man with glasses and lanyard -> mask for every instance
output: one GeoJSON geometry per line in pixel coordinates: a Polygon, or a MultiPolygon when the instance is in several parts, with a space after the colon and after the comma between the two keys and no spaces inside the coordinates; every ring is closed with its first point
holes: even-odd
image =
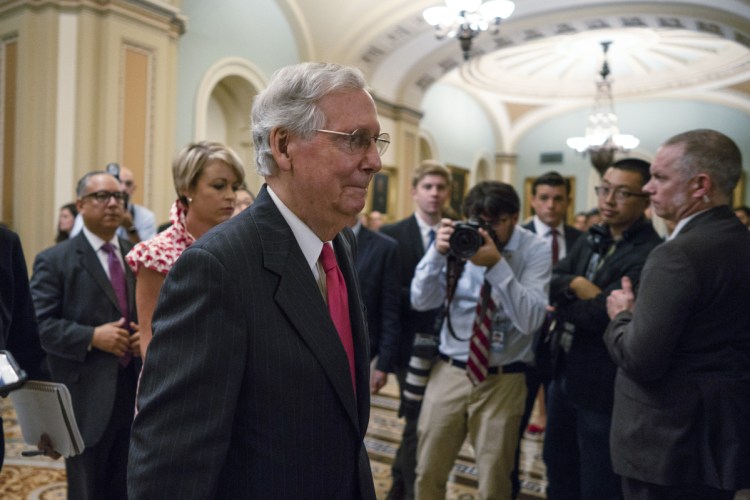
{"type": "Polygon", "coordinates": [[[604,174],[600,185],[595,188],[603,224],[592,226],[585,238],[580,238],[562,261],[554,267],[550,290],[550,303],[555,308],[554,321],[550,329],[553,370],[553,377],[547,398],[547,424],[543,452],[549,482],[547,492],[550,499],[584,499],[597,500],[621,498],[620,483],[613,471],[609,454],[609,438],[616,367],[606,350],[602,337],[609,321],[606,309],[606,297],[611,291],[620,287],[621,278],[627,275],[636,285],[648,253],[662,241],[643,214],[649,203],[648,195],[641,190],[650,177],[648,162],[636,159],[624,159],[613,164],[604,174]]]}
{"type": "Polygon", "coordinates": [[[82,454],[66,459],[68,497],[79,499],[127,499],[126,476],[128,449],[135,404],[135,392],[140,363],[136,358],[140,355],[139,338],[134,293],[135,280],[123,257],[133,245],[115,234],[122,221],[126,196],[115,176],[102,171],[87,173],[79,182],[77,188],[77,207],[84,223],[82,230],[77,236],[41,252],[35,259],[30,286],[38,323],[41,343],[46,352],[52,380],[66,384],[70,392],[76,418],[85,446],[82,454]]]}
{"type": "Polygon", "coordinates": [[[547,296],[551,267],[551,249],[542,238],[517,225],[520,199],[511,185],[495,181],[484,181],[473,187],[464,201],[463,214],[478,227],[475,248],[468,252],[458,242],[469,240],[473,232],[449,219],[443,219],[435,240],[417,266],[411,288],[411,303],[416,310],[428,310],[445,306],[445,316],[440,333],[439,357],[431,371],[417,425],[418,436],[416,498],[423,500],[443,500],[446,496],[446,481],[467,434],[474,449],[478,473],[478,489],[481,498],[511,499],[511,474],[526,395],[525,369],[533,359],[532,335],[541,325],[546,314],[547,296]]]}

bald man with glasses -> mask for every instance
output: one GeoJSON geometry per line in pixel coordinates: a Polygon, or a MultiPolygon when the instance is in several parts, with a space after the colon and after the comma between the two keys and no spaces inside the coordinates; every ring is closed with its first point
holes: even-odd
{"type": "Polygon", "coordinates": [[[135,403],[135,389],[139,369],[139,337],[134,295],[134,278],[123,257],[133,245],[115,234],[121,224],[127,196],[121,189],[118,179],[103,171],[87,173],[78,183],[76,204],[83,221],[83,228],[78,235],[40,253],[35,259],[30,287],[39,326],[40,340],[46,352],[52,379],[65,384],[70,391],[77,423],[84,441],[85,449],[82,454],[66,459],[68,498],[83,499],[126,499],[126,473],[128,448],[135,403]]]}
{"type": "MultiPolygon", "coordinates": [[[[153,212],[144,206],[132,202],[133,195],[137,188],[133,172],[128,168],[111,162],[107,167],[109,173],[115,174],[120,183],[120,189],[123,195],[119,200],[124,200],[124,208],[122,220],[117,230],[118,235],[134,244],[151,238],[157,234],[156,218],[153,212]]],[[[71,233],[71,238],[80,232],[83,225],[83,219],[79,214],[75,220],[71,233]]]]}

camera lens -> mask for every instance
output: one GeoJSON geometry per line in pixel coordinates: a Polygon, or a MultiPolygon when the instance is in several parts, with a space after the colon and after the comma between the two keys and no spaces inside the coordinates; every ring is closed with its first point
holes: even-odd
{"type": "Polygon", "coordinates": [[[476,228],[470,225],[461,223],[457,223],[453,232],[449,240],[450,251],[459,258],[468,259],[474,255],[482,245],[484,241],[481,235],[476,228]]]}

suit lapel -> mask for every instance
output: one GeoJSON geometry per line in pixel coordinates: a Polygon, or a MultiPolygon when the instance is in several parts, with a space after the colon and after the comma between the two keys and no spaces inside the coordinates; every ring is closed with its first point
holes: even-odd
{"type": "MultiPolygon", "coordinates": [[[[359,283],[353,263],[353,253],[350,245],[342,232],[333,240],[338,263],[347,285],[350,317],[355,356],[356,381],[358,398],[357,397],[359,424],[360,429],[366,426],[368,411],[369,398],[364,396],[369,395],[369,341],[367,333],[366,320],[361,306],[362,300],[359,283]]],[[[353,235],[351,241],[354,241],[353,235]]]]}
{"type": "Polygon", "coordinates": [[[581,236],[576,234],[577,230],[571,226],[567,225],[564,225],[565,236],[566,250],[569,252],[577,240],[578,236],[581,236]]]}
{"type": "Polygon", "coordinates": [[[279,283],[274,295],[274,300],[287,317],[296,331],[319,362],[347,412],[354,426],[359,429],[358,414],[348,364],[348,360],[326,305],[311,271],[290,228],[274,204],[264,187],[252,207],[253,217],[259,229],[263,250],[263,264],[266,269],[279,276],[279,283]]]}
{"type": "Polygon", "coordinates": [[[417,215],[413,214],[409,222],[409,227],[408,236],[409,240],[407,248],[413,249],[416,258],[414,262],[419,262],[424,255],[424,244],[418,222],[416,220],[417,215]]]}
{"type": "Polygon", "coordinates": [[[361,226],[356,239],[357,245],[357,262],[370,262],[370,255],[373,251],[372,240],[373,242],[374,234],[369,230],[363,226],[361,226]]]}

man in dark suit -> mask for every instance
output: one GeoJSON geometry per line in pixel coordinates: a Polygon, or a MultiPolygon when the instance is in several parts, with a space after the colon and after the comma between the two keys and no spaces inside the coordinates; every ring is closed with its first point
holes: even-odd
{"type": "Polygon", "coordinates": [[[624,497],[643,499],[733,499],[736,490],[750,487],[750,370],[750,316],[746,312],[750,299],[750,234],[728,207],[743,166],[738,145],[722,133],[706,129],[686,132],[673,137],[660,147],[651,167],[651,181],[643,188],[650,196],[654,213],[677,224],[669,239],[651,253],[644,268],[636,301],[630,280],[624,279],[622,290],[611,292],[606,305],[612,320],[604,336],[605,344],[618,367],[610,449],[616,473],[621,474],[624,497]]]}
{"type": "Polygon", "coordinates": [[[620,486],[609,459],[609,434],[616,367],[607,353],[601,337],[609,321],[606,310],[606,297],[611,290],[619,288],[621,277],[628,276],[636,283],[647,255],[662,241],[643,214],[648,205],[648,196],[641,189],[649,178],[649,163],[636,159],[626,159],[616,162],[606,170],[596,191],[604,225],[592,226],[585,238],[580,238],[565,258],[554,267],[550,288],[550,302],[555,308],[556,330],[551,340],[553,377],[547,396],[548,419],[544,442],[544,460],[547,467],[548,494],[551,499],[579,499],[598,500],[620,498],[620,486]]]}
{"type": "MultiPolygon", "coordinates": [[[[531,205],[534,211],[533,219],[521,226],[541,236],[550,244],[553,265],[563,258],[583,233],[565,222],[570,199],[571,182],[555,171],[550,171],[536,178],[532,184],[531,205]]],[[[512,474],[513,490],[513,498],[517,496],[520,491],[518,462],[520,455],[520,441],[528,427],[531,433],[543,433],[546,425],[546,416],[545,393],[551,378],[551,370],[548,346],[544,343],[547,321],[534,336],[535,365],[527,367],[526,374],[527,396],[519,434],[519,445],[516,451],[516,463],[512,474]],[[529,425],[535,402],[538,408],[537,419],[529,425]]]]}
{"type": "MultiPolygon", "coordinates": [[[[42,367],[44,352],[41,347],[32,299],[30,293],[26,262],[18,235],[0,224],[0,349],[9,351],[21,367],[31,379],[43,378],[42,367]]],[[[0,416],[0,469],[2,469],[4,453],[4,437],[2,433],[2,419],[0,416]]]]}
{"type": "Polygon", "coordinates": [[[123,217],[125,196],[117,179],[105,171],[87,173],[79,182],[77,189],[77,207],[84,220],[83,230],[76,236],[42,252],[35,258],[31,288],[42,344],[46,352],[52,380],[66,384],[70,391],[75,415],[85,446],[83,454],[66,459],[69,499],[126,498],[126,469],[130,431],[134,410],[136,384],[139,365],[133,357],[139,355],[139,339],[134,297],[134,278],[123,258],[133,245],[115,235],[123,217]]]}
{"type": "Polygon", "coordinates": [[[370,358],[377,358],[375,368],[370,378],[370,391],[376,394],[387,383],[388,373],[393,373],[395,369],[396,356],[401,335],[399,283],[397,274],[391,271],[398,266],[397,242],[392,238],[369,229],[359,222],[353,228],[357,242],[356,268],[361,288],[362,296],[367,313],[368,330],[370,341],[370,358]]]}
{"type": "Polygon", "coordinates": [[[251,117],[259,171],[266,181],[255,202],[239,215],[212,229],[183,253],[165,280],[153,319],[154,334],[141,379],[138,414],[133,425],[128,482],[130,499],[174,498],[375,499],[368,456],[363,442],[369,419],[369,349],[365,318],[353,257],[356,242],[349,229],[364,206],[369,183],[381,166],[380,158],[390,139],[381,132],[374,101],[359,70],[334,64],[304,63],[277,70],[266,89],[255,98],[251,117]]]}
{"type": "Polygon", "coordinates": [[[451,177],[450,170],[441,163],[433,160],[424,160],[414,172],[411,192],[415,207],[414,214],[393,224],[381,227],[380,232],[397,239],[400,267],[391,267],[392,271],[399,270],[402,335],[397,351],[386,355],[396,361],[395,367],[401,395],[401,407],[398,413],[405,418],[405,424],[402,434],[402,438],[392,466],[392,486],[388,496],[389,500],[413,499],[416,474],[417,425],[418,411],[406,410],[404,395],[408,366],[416,333],[437,335],[435,323],[438,310],[419,312],[411,308],[410,289],[415,269],[428,247],[433,241],[443,215],[445,203],[450,195],[451,177]]]}

